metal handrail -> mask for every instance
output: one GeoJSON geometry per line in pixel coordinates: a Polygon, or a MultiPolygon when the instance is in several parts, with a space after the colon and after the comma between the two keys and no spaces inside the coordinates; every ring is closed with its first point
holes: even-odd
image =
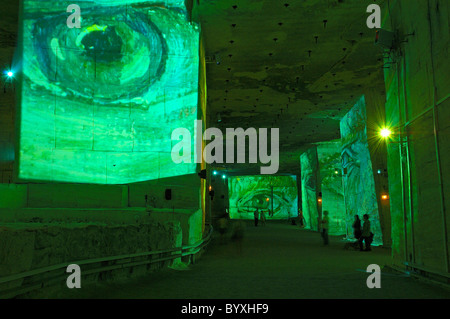
{"type": "Polygon", "coordinates": [[[407,270],[420,270],[418,271],[424,272],[430,275],[439,276],[444,278],[448,280],[450,279],[450,275],[449,273],[445,273],[441,271],[434,269],[430,269],[430,268],[415,264],[416,263],[409,262],[405,262],[403,263],[407,270]]]}
{"type": "MultiPolygon", "coordinates": [[[[66,262],[7,276],[3,277],[0,277],[0,284],[2,284],[46,273],[57,270],[65,269],[71,264],[82,265],[86,265],[105,262],[117,261],[139,257],[146,257],[161,254],[165,254],[172,253],[168,256],[159,258],[141,261],[131,261],[114,265],[98,267],[84,271],[82,274],[85,275],[111,270],[156,263],[175,259],[195,254],[209,244],[213,230],[211,224],[207,236],[194,244],[170,249],[130,254],[89,259],[72,262],[66,262]],[[175,254],[174,252],[179,252],[175,254]]],[[[2,291],[0,289],[0,297],[5,296],[10,298],[21,294],[47,286],[44,282],[40,283],[32,283],[25,287],[21,286],[2,291]]],[[[61,275],[46,279],[47,282],[55,281],[67,277],[67,275],[61,275]]]]}

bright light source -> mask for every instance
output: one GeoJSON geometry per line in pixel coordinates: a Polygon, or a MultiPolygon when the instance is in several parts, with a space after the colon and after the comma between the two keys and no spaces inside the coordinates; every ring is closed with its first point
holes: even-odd
{"type": "Polygon", "coordinates": [[[338,170],[335,170],[335,173],[336,175],[340,173],[339,172],[338,170]]]}
{"type": "Polygon", "coordinates": [[[319,197],[318,202],[322,202],[322,199],[320,198],[319,197]]]}
{"type": "Polygon", "coordinates": [[[13,77],[14,73],[12,71],[8,71],[7,74],[8,77],[13,77]]]}
{"type": "Polygon", "coordinates": [[[213,175],[217,175],[219,173],[217,171],[213,171],[213,175]]]}
{"type": "Polygon", "coordinates": [[[386,138],[390,137],[391,133],[392,134],[391,130],[387,129],[389,128],[384,128],[382,129],[381,129],[380,133],[381,137],[386,138]]]}
{"type": "Polygon", "coordinates": [[[226,177],[226,175],[222,175],[222,178],[225,179],[226,177]]]}
{"type": "Polygon", "coordinates": [[[388,195],[384,194],[383,193],[382,198],[383,200],[387,200],[388,199],[388,195]]]}
{"type": "Polygon", "coordinates": [[[270,199],[268,198],[266,198],[266,200],[268,203],[270,199]]]}

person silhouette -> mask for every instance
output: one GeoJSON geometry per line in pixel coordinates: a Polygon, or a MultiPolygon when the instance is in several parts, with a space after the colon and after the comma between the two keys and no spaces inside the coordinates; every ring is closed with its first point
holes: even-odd
{"type": "Polygon", "coordinates": [[[220,234],[220,243],[224,243],[225,237],[226,236],[224,236],[227,230],[228,221],[227,218],[229,216],[225,215],[221,217],[218,222],[218,230],[220,234]]]}
{"type": "Polygon", "coordinates": [[[371,243],[372,239],[371,226],[369,219],[369,215],[368,214],[364,214],[363,216],[364,220],[361,237],[360,236],[359,241],[360,251],[371,251],[371,243]],[[363,240],[365,244],[365,249],[363,249],[363,240]]]}
{"type": "Polygon", "coordinates": [[[361,226],[361,221],[358,215],[355,215],[355,220],[352,226],[353,228],[353,233],[356,240],[359,241],[359,237],[360,238],[362,233],[361,226]]]}
{"type": "Polygon", "coordinates": [[[329,226],[329,222],[328,211],[324,211],[323,213],[322,222],[322,235],[324,242],[324,244],[325,246],[329,244],[328,233],[329,226]]]}
{"type": "Polygon", "coordinates": [[[258,226],[259,212],[258,208],[257,208],[254,213],[254,217],[255,227],[256,227],[258,226]]]}
{"type": "Polygon", "coordinates": [[[261,219],[261,223],[264,227],[265,225],[266,219],[265,214],[263,210],[261,210],[259,215],[260,221],[261,219]]]}
{"type": "Polygon", "coordinates": [[[297,210],[299,211],[299,224],[302,229],[304,226],[304,220],[303,213],[301,209],[297,210]]]}
{"type": "Polygon", "coordinates": [[[244,236],[245,226],[246,228],[245,222],[239,219],[233,222],[233,231],[232,236],[231,238],[234,243],[235,241],[236,249],[237,253],[240,254],[242,253],[242,244],[244,236]]]}

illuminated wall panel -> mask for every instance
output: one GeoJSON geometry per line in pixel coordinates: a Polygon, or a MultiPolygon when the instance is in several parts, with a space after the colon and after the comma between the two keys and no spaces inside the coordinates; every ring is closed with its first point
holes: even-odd
{"type": "Polygon", "coordinates": [[[262,209],[265,213],[266,219],[287,219],[288,216],[293,217],[298,216],[298,196],[296,176],[241,176],[237,177],[228,177],[230,218],[235,219],[254,219],[253,213],[257,208],[262,209]],[[272,209],[272,189],[273,191],[273,216],[269,217],[267,211],[272,209]]]}
{"type": "MultiPolygon", "coordinates": [[[[171,157],[172,144],[171,133],[175,128],[185,127],[194,135],[194,122],[197,117],[199,59],[199,30],[195,24],[188,22],[184,1],[84,1],[79,3],[81,10],[81,28],[68,28],[67,21],[69,14],[66,10],[71,1],[24,0],[22,21],[23,29],[23,72],[21,98],[20,122],[19,179],[31,180],[117,184],[136,182],[196,172],[193,157],[191,163],[174,164],[171,157]]],[[[190,146],[195,150],[195,139],[190,146]]]]}
{"type": "Polygon", "coordinates": [[[336,235],[345,235],[347,227],[351,228],[351,224],[346,226],[346,218],[343,188],[341,156],[341,140],[333,141],[320,143],[317,147],[320,173],[320,187],[322,195],[322,211],[329,211],[329,234],[336,235]]]}
{"type": "Polygon", "coordinates": [[[319,167],[317,149],[317,147],[313,147],[301,155],[300,157],[302,189],[302,208],[306,229],[319,230],[319,211],[318,194],[320,187],[320,182],[318,181],[319,167]]]}
{"type": "Polygon", "coordinates": [[[354,217],[357,213],[362,221],[364,214],[369,214],[370,218],[372,231],[375,235],[374,240],[374,244],[382,244],[382,237],[379,216],[371,158],[368,147],[366,127],[366,106],[364,96],[358,102],[344,117],[341,121],[340,125],[342,145],[342,165],[344,172],[344,192],[346,207],[348,234],[352,236],[352,230],[351,226],[354,220],[354,217]]]}

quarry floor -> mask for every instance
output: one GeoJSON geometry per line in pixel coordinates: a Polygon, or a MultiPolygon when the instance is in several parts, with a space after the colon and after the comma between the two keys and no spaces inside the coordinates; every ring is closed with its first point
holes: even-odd
{"type": "Polygon", "coordinates": [[[355,298],[401,298],[450,298],[450,291],[443,287],[418,280],[408,276],[383,270],[383,266],[390,263],[390,249],[375,246],[371,252],[364,252],[343,249],[345,244],[340,237],[330,237],[330,246],[323,246],[322,239],[319,234],[282,222],[269,222],[264,226],[256,227],[248,220],[240,254],[234,242],[230,240],[231,232],[227,232],[222,241],[218,232],[214,233],[213,239],[203,256],[194,264],[183,270],[168,269],[140,278],[133,279],[123,283],[103,283],[60,292],[49,298],[128,298],[139,299],[143,298],[160,299],[285,299],[336,298],[340,299],[355,298]],[[382,268],[381,289],[369,289],[366,284],[366,280],[369,275],[365,270],[369,264],[378,264],[382,268]]]}

